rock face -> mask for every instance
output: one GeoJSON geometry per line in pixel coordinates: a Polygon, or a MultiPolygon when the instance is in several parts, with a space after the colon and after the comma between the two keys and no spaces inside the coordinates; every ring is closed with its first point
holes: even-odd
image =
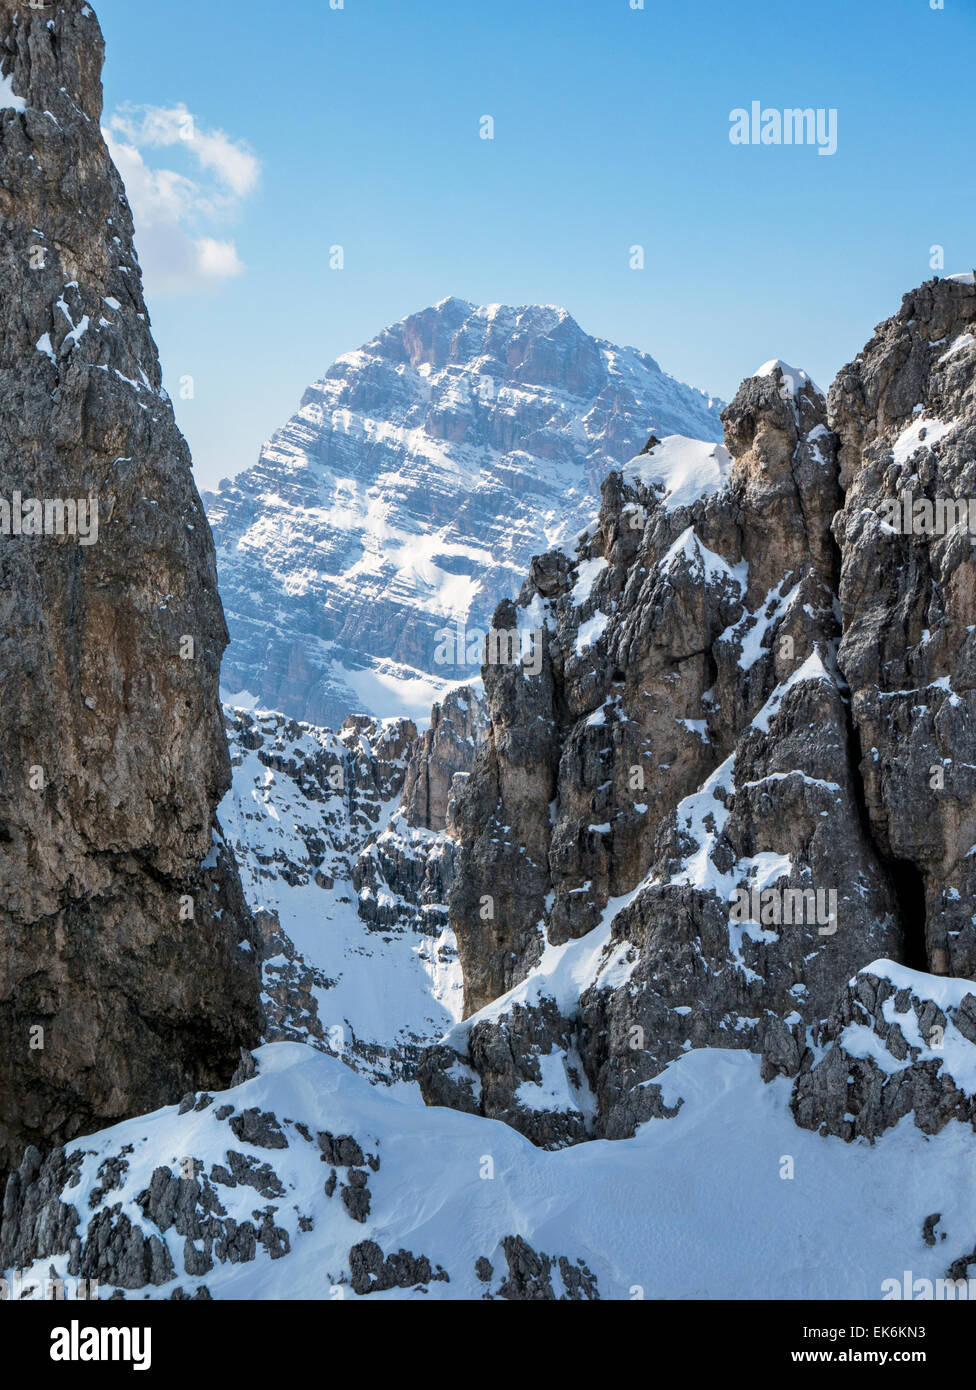
{"type": "Polygon", "coordinates": [[[963,980],[943,980],[887,962],[880,962],[854,976],[817,1034],[818,1060],[796,1080],[792,1105],[798,1125],[845,1139],[863,1138],[873,1141],[911,1113],[918,1128],[931,1135],[940,1132],[951,1118],[976,1127],[976,1080],[972,1069],[976,1039],[976,987],[963,980]]]}
{"type": "Polygon", "coordinates": [[[972,534],[902,535],[886,504],[912,490],[930,500],[976,498],[976,401],[974,391],[976,288],[967,276],[932,282],[912,294],[832,388],[828,402],[803,373],[776,361],[745,382],[723,415],[727,448],[652,437],[643,455],[604,483],[600,515],[572,553],[560,549],[533,561],[517,604],[500,605],[494,628],[521,634],[520,655],[484,665],[489,732],[453,811],[459,835],[450,910],[463,969],[466,1019],[425,1059],[420,1076],[427,1101],[500,1117],[545,1146],[631,1134],[644,1119],[669,1112],[653,1079],[687,1048],[744,1047],[763,1055],[766,1076],[807,1074],[817,1058],[816,1034],[855,974],[879,958],[972,978],[973,823],[971,666],[972,534]]]}
{"type": "Polygon", "coordinates": [[[423,717],[452,681],[471,680],[480,666],[480,642],[498,600],[516,593],[531,555],[575,534],[590,520],[606,472],[635,455],[651,430],[720,439],[719,402],[670,378],[649,355],[590,337],[561,309],[545,306],[479,308],[453,297],[397,323],[357,351],[343,356],[305,393],[299,412],[264,446],[258,463],[205,499],[217,544],[220,582],[232,638],[223,669],[228,692],[250,691],[262,705],[316,725],[337,727],[351,710],[423,717]]]}
{"type": "Polygon", "coordinates": [[[847,501],[835,527],[843,558],[839,595],[845,627],[838,660],[852,691],[852,709],[861,749],[866,806],[873,837],[913,906],[910,964],[941,974],[976,976],[976,931],[971,904],[976,893],[976,613],[976,511],[969,503],[976,495],[976,285],[967,277],[932,281],[905,297],[900,313],[881,325],[863,352],[840,373],[830,393],[831,420],[842,441],[840,460],[847,501]],[[973,523],[954,527],[948,503],[960,504],[973,523]]]}
{"type": "Polygon", "coordinates": [[[461,687],[432,709],[430,723],[414,749],[406,773],[400,811],[407,825],[433,831],[444,829],[448,824],[451,803],[471,769],[476,751],[485,733],[484,701],[479,690],[469,687],[461,687]]]}
{"type": "MultiPolygon", "coordinates": [[[[693,1163],[733,1168],[731,1192],[683,1197],[713,1221],[743,1196],[753,1291],[768,1297],[803,1260],[811,1220],[847,1176],[833,1146],[805,1147],[817,1189],[761,1224],[770,1182],[756,1167],[794,1140],[897,1141],[894,1167],[863,1158],[884,1215],[915,1179],[922,1135],[938,1156],[935,1184],[911,1191],[912,1258],[963,1277],[971,1267],[976,1204],[957,1200],[958,1122],[976,1128],[972,622],[976,523],[976,276],[934,281],[914,291],[824,397],[804,373],[774,361],[746,380],[723,416],[725,444],[671,433],[682,409],[707,436],[710,411],[643,359],[588,340],[562,311],[443,304],[398,326],[332,371],[251,473],[216,499],[232,595],[267,591],[267,606],[237,613],[244,654],[229,680],[302,710],[325,710],[368,677],[456,679],[467,665],[434,658],[435,629],[496,596],[540,535],[572,534],[599,483],[600,512],[576,540],[532,559],[518,599],[498,605],[482,655],[483,703],[473,687],[447,693],[421,737],[411,721],[354,714],[334,733],[277,713],[231,710],[232,782],[216,690],[224,630],[210,539],[149,338],[128,209],[98,132],[100,40],[89,6],[69,0],[53,16],[0,0],[5,108],[0,108],[0,274],[10,309],[0,327],[0,589],[4,722],[0,737],[0,1167],[7,1168],[0,1267],[188,1298],[219,1291],[543,1300],[701,1291],[681,1223],[621,1231],[619,1215],[646,1200],[648,1170],[677,1191],[693,1163]],[[269,646],[271,617],[317,545],[328,559],[269,646]],[[302,512],[276,552],[260,538],[302,512]],[[431,1183],[431,1152],[452,1155],[431,1183]]],[[[873,1271],[902,1268],[902,1236],[872,1251],[873,1271]]],[[[846,1240],[849,1212],[833,1206],[828,1244],[846,1240]]]]}
{"type": "Polygon", "coordinates": [[[893,544],[881,478],[910,462],[934,497],[962,495],[951,452],[971,427],[973,282],[963,279],[924,286],[874,339],[872,380],[897,382],[902,324],[956,358],[966,367],[945,385],[900,416],[883,388],[857,412],[778,361],[748,378],[724,414],[727,447],[666,436],[604,481],[600,514],[574,547],[534,559],[517,603],[500,604],[483,662],[484,709],[471,689],[445,699],[421,738],[404,722],[352,718],[337,736],[264,713],[232,715],[235,782],[224,815],[245,860],[246,890],[271,919],[264,960],[271,1035],[296,1039],[260,1049],[220,1098],[206,1092],[48,1155],[29,1150],[6,1192],[0,1265],[177,1297],[304,1290],[313,1265],[325,1294],[540,1300],[720,1292],[781,1294],[821,1219],[824,1255],[811,1288],[878,1297],[893,1269],[959,1279],[975,1267],[976,1206],[957,1182],[976,1121],[976,982],[939,976],[948,950],[959,968],[966,935],[921,912],[926,902],[954,902],[965,843],[963,797],[955,790],[941,810],[895,795],[906,746],[938,699],[952,759],[972,756],[951,714],[965,699],[965,613],[943,598],[965,580],[968,554],[936,575],[913,538],[897,583],[925,576],[928,612],[948,611],[942,643],[962,653],[949,668],[896,668],[909,715],[880,728],[863,643],[895,643],[882,547],[893,544]],[[726,1276],[704,1275],[686,1213],[717,1229],[735,1202],[748,1214],[726,1276]],[[957,836],[941,864],[929,857],[921,895],[897,846],[923,842],[931,828],[957,836]],[[802,1146],[804,1178],[783,1202],[765,1164],[802,1146]],[[643,1209],[651,1170],[668,1195],[651,1220],[622,1231],[619,1211],[643,1209]],[[368,1083],[409,1080],[417,1061],[426,1106],[368,1083]],[[318,971],[288,995],[283,961],[302,960],[318,971]],[[817,1136],[865,1142],[853,1168],[844,1148],[817,1136]],[[438,1009],[455,1020],[434,1046],[438,1009]],[[450,1153],[431,1183],[431,1154],[450,1153]]]}
{"type": "Polygon", "coordinates": [[[217,693],[219,663],[226,641],[210,532],[192,481],[188,453],[164,391],[141,291],[129,206],[100,134],[102,41],[92,9],[80,0],[35,9],[14,0],[0,0],[0,56],[6,93],[0,113],[0,277],[4,307],[0,331],[0,885],[0,1171],[18,1164],[26,1144],[60,1143],[109,1120],[160,1105],[196,1085],[227,1083],[239,1053],[258,1033],[256,955],[234,865],[213,818],[230,776],[217,693]],[[42,522],[35,530],[29,499],[37,499],[42,522]]]}
{"type": "Polygon", "coordinates": [[[356,862],[353,879],[358,895],[360,916],[374,931],[419,932],[436,941],[449,932],[447,903],[454,881],[456,834],[453,809],[472,767],[486,727],[483,697],[472,687],[461,687],[433,708],[430,726],[416,743],[407,768],[401,803],[383,830],[367,846],[356,862]]]}

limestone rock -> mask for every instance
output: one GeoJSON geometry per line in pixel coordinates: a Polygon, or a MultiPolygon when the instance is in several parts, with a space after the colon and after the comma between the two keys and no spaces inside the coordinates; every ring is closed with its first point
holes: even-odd
{"type": "Polygon", "coordinates": [[[976,284],[939,278],[906,295],[899,313],[881,325],[856,361],[842,369],[830,393],[831,423],[843,439],[840,457],[847,492],[835,529],[843,557],[839,594],[845,632],[837,660],[849,684],[870,830],[898,885],[911,925],[908,964],[938,974],[973,977],[976,972],[976,931],[972,911],[976,881],[976,636],[973,628],[976,599],[976,284]],[[948,503],[961,504],[965,523],[945,514],[948,503]]]}
{"type": "Polygon", "coordinates": [[[102,39],[91,7],[78,0],[38,9],[4,0],[0,4],[0,62],[16,103],[0,110],[0,283],[5,307],[0,334],[0,510],[32,497],[51,505],[47,534],[0,534],[0,665],[4,719],[0,743],[0,935],[0,1172],[18,1165],[26,1144],[48,1147],[134,1111],[151,1109],[195,1086],[226,1084],[241,1045],[258,1039],[257,962],[234,862],[215,823],[214,811],[230,780],[217,693],[219,664],[227,636],[217,589],[213,544],[161,374],[142,295],[130,209],[100,133],[102,39]],[[90,509],[91,529],[58,532],[60,502],[90,509]]]}
{"type": "Polygon", "coordinates": [[[424,1060],[419,1077],[428,1102],[499,1117],[550,1148],[589,1137],[624,1137],[651,1116],[668,1113],[653,1079],[688,1047],[746,1047],[762,1055],[764,1076],[807,1074],[816,1057],[814,1038],[852,978],[879,957],[968,976],[973,828],[969,823],[967,670],[969,537],[903,538],[879,519],[882,501],[911,475],[956,497],[966,493],[972,454],[974,288],[963,281],[939,281],[914,293],[830,392],[830,406],[807,375],[776,361],[745,382],[724,414],[727,449],[653,436],[639,457],[604,483],[600,514],[572,552],[556,551],[533,561],[517,604],[499,606],[493,628],[522,635],[516,659],[485,662],[488,733],[452,811],[458,834],[450,906],[464,978],[466,1017],[424,1060]],[[953,788],[916,794],[909,779],[948,770],[953,788]],[[920,612],[918,639],[903,645],[906,613],[920,612]]]}
{"type": "Polygon", "coordinates": [[[910,1113],[916,1126],[927,1134],[937,1134],[952,1118],[976,1127],[976,987],[963,980],[944,980],[882,960],[857,973],[816,1035],[818,1058],[795,1082],[791,1108],[799,1126],[848,1139],[863,1138],[873,1141],[910,1113]]]}

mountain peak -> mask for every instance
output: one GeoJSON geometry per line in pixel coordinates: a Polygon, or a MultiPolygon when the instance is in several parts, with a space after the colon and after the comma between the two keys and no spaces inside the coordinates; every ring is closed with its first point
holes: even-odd
{"type": "Polygon", "coordinates": [[[516,594],[530,556],[576,536],[596,512],[602,479],[637,455],[650,432],[721,441],[720,402],[663,374],[650,356],[591,337],[560,305],[477,305],[452,295],[386,328],[356,351],[342,355],[305,393],[300,410],[265,446],[258,462],[209,501],[233,643],[224,664],[225,687],[311,723],[336,724],[351,710],[422,718],[453,683],[477,678],[480,655],[473,633],[484,630],[499,599],[516,594]]]}
{"type": "MultiPolygon", "coordinates": [[[[468,313],[475,311],[476,307],[474,303],[456,296],[450,295],[443,298],[435,303],[432,307],[437,312],[452,311],[455,307],[468,313]]],[[[418,312],[424,313],[429,311],[425,309],[418,312]]],[[[410,318],[418,315],[411,315],[410,318]]]]}

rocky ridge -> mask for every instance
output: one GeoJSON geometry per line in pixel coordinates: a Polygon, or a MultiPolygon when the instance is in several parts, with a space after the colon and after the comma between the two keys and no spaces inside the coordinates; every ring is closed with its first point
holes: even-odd
{"type": "MultiPolygon", "coordinates": [[[[534,558],[519,599],[499,606],[482,664],[485,701],[461,689],[435,707],[429,729],[358,714],[334,733],[266,711],[230,710],[231,785],[215,692],[223,630],[209,539],[149,338],[125,201],[98,136],[100,38],[89,6],[67,1],[50,21],[1,1],[4,82],[0,132],[6,242],[0,265],[14,308],[0,331],[4,479],[12,496],[26,471],[35,490],[106,502],[100,537],[4,535],[0,548],[5,614],[2,833],[6,962],[0,992],[7,1183],[0,1226],[0,1294],[12,1278],[96,1281],[103,1296],[564,1299],[845,1294],[873,1298],[905,1264],[944,1282],[976,1274],[976,1202],[957,1175],[971,1159],[976,1112],[976,996],[973,924],[972,540],[976,530],[976,274],[933,281],[912,292],[824,396],[802,371],[771,361],[745,382],[724,414],[725,447],[658,428],[638,456],[603,478],[600,513],[577,543],[534,558]],[[687,1236],[727,1226],[735,1208],[735,1240],[707,1252],[687,1236]],[[263,966],[264,1046],[252,1051],[259,963],[263,966]],[[232,850],[238,848],[261,936],[245,909],[232,850]],[[184,1099],[93,1133],[99,1123],[172,1098],[184,1099]],[[825,1237],[819,1258],[807,1239],[814,1219],[825,1237]],[[24,1066],[23,1034],[45,1044],[24,1066]]],[[[451,315],[452,355],[498,330],[508,367],[585,398],[595,360],[559,311],[474,311],[449,300],[412,324],[403,350],[430,377],[451,315]]],[[[450,436],[458,419],[448,378],[430,437],[450,436]]]]}
{"type": "MultiPolygon", "coordinates": [[[[899,862],[877,836],[855,696],[857,591],[843,585],[853,508],[850,451],[823,395],[801,372],[773,362],[746,381],[725,415],[728,447],[657,437],[603,488],[601,512],[572,555],[560,550],[535,560],[518,603],[500,606],[495,632],[525,637],[485,652],[483,713],[462,693],[434,714],[429,732],[411,744],[402,726],[355,720],[337,738],[266,714],[233,715],[240,844],[255,834],[244,822],[265,795],[292,848],[263,846],[264,890],[293,872],[303,893],[330,864],[324,793],[332,766],[359,758],[359,825],[344,858],[360,931],[400,935],[399,980],[424,923],[456,940],[455,1023],[420,1063],[426,1109],[355,1054],[283,1041],[247,1056],[231,1091],[188,1095],[179,1107],[135,1120],[43,1158],[32,1152],[8,1189],[0,1263],[29,1277],[100,1277],[115,1298],[138,1289],[159,1297],[584,1298],[819,1295],[874,1297],[906,1262],[930,1280],[967,1278],[975,1269],[976,1208],[955,1179],[971,1150],[976,1098],[976,984],[947,974],[940,951],[965,950],[926,918],[899,862]],[[743,1215],[732,1251],[710,1246],[706,1269],[688,1228],[715,1229],[732,1206],[743,1215]],[[823,1261],[810,1260],[811,1221],[825,1232],[823,1261]],[[621,1233],[619,1205],[650,1215],[621,1233]],[[782,1184],[782,1155],[796,1155],[795,1182],[782,1184]],[[648,1171],[668,1202],[648,1197],[648,1171]]],[[[967,354],[976,292],[967,278],[922,287],[877,334],[900,358],[935,336],[928,301],[950,332],[930,353],[967,354]]],[[[940,450],[967,436],[970,362],[940,399],[939,430],[922,435],[914,406],[887,425],[893,463],[905,448],[933,494],[943,485],[940,450]]],[[[963,661],[916,691],[916,709],[966,699],[963,661]]],[[[920,572],[924,537],[911,537],[901,582],[920,572]]],[[[964,647],[963,625],[940,638],[943,651],[964,647]]],[[[951,872],[964,854],[960,837],[944,853],[951,872]]],[[[937,823],[965,837],[964,821],[950,813],[937,823]]]]}
{"type": "Polygon", "coordinates": [[[427,1100],[505,1119],[538,1143],[556,1146],[598,1136],[619,1138],[664,1109],[654,1078],[687,1048],[744,1047],[763,1055],[765,1075],[807,1076],[842,1076],[817,1062],[817,1035],[853,977],[880,958],[970,979],[972,829],[967,768],[974,754],[970,682],[972,537],[960,527],[942,537],[897,529],[884,505],[914,487],[920,496],[965,500],[974,489],[974,282],[967,276],[931,282],[912,293],[825,397],[804,374],[776,361],[745,382],[724,415],[727,451],[653,438],[644,456],[605,483],[600,516],[572,555],[560,550],[534,560],[517,604],[498,608],[495,627],[534,631],[543,654],[538,675],[516,662],[483,669],[490,731],[453,813],[460,832],[451,909],[464,976],[466,1019],[427,1057],[420,1074],[427,1100]],[[729,907],[742,892],[749,907],[736,918],[729,907]]]}

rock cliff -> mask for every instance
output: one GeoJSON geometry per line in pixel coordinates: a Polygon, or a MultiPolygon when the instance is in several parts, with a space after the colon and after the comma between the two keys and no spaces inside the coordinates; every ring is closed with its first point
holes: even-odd
{"type": "Polygon", "coordinates": [[[258,1036],[257,958],[236,872],[213,815],[230,775],[217,691],[219,663],[227,636],[217,591],[213,543],[162,381],[142,294],[130,209],[100,133],[102,40],[92,9],[79,0],[39,8],[0,0],[0,220],[0,279],[4,308],[0,326],[0,933],[0,1171],[18,1164],[25,1145],[59,1143],[111,1120],[168,1102],[191,1086],[228,1082],[240,1049],[258,1036]]]}
{"type": "Polygon", "coordinates": [[[912,293],[825,397],[804,373],[774,361],[745,382],[724,415],[726,448],[652,437],[644,454],[604,484],[601,514],[576,547],[535,559],[518,601],[495,612],[495,630],[521,633],[520,658],[484,665],[489,731],[453,813],[460,835],[450,909],[464,977],[466,1021],[426,1058],[421,1074],[427,1100],[500,1117],[547,1146],[628,1133],[663,1106],[654,1078],[688,1047],[746,1047],[763,1055],[766,1074],[800,1075],[815,1065],[818,1031],[855,973],[881,957],[934,973],[971,977],[973,872],[971,653],[973,536],[967,523],[920,531],[901,524],[906,495],[967,508],[976,487],[972,276],[933,281],[912,293]]]}
{"type": "Polygon", "coordinates": [[[976,288],[965,276],[921,287],[825,397],[803,373],[774,361],[746,381],[725,414],[726,447],[665,436],[605,481],[599,515],[577,544],[534,559],[518,602],[500,606],[484,657],[485,708],[467,691],[449,697],[419,739],[400,721],[350,720],[337,736],[264,713],[231,716],[236,782],[225,806],[253,900],[280,914],[311,959],[332,948],[336,967],[288,997],[281,953],[264,961],[270,1035],[307,1039],[262,1048],[224,1093],[190,1093],[179,1104],[42,1156],[31,1148],[6,1189],[0,1263],[38,1288],[50,1274],[159,1297],[619,1298],[841,1296],[878,1299],[909,1268],[931,1287],[976,1273],[976,1201],[957,1175],[970,1159],[976,1110],[976,990],[968,966],[960,861],[966,861],[966,550],[903,524],[908,484],[934,505],[967,496],[976,288]],[[426,1108],[404,1084],[439,1017],[458,1021],[419,1061],[426,1108]],[[932,758],[931,736],[943,760],[922,768],[939,800],[911,800],[901,777],[932,758]],[[920,602],[926,610],[918,650],[897,640],[920,602]],[[332,1021],[356,1019],[350,1048],[329,1041],[332,1021]],[[894,662],[890,675],[871,680],[870,645],[894,662]],[[317,1036],[303,1005],[312,997],[326,1026],[317,1036]],[[883,725],[879,689],[902,711],[883,725]]]}

